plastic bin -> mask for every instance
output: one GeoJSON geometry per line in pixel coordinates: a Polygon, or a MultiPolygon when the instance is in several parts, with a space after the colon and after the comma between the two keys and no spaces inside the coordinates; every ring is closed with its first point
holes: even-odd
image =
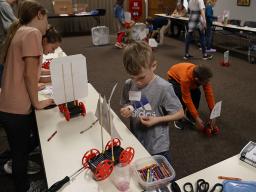
{"type": "Polygon", "coordinates": [[[105,26],[96,26],[98,27],[93,27],[91,30],[92,37],[92,41],[93,45],[97,45],[96,46],[109,44],[109,28],[105,26]]]}
{"type": "Polygon", "coordinates": [[[135,176],[135,178],[140,185],[141,185],[143,189],[148,190],[153,190],[161,187],[169,183],[169,182],[175,178],[175,171],[165,157],[160,155],[156,155],[149,157],[140,159],[135,161],[132,166],[132,171],[135,176]],[[162,174],[162,177],[158,177],[158,176],[162,174]],[[169,174],[166,173],[168,172],[169,174]]]}
{"type": "Polygon", "coordinates": [[[148,30],[146,27],[147,26],[143,23],[136,23],[132,28],[132,34],[131,32],[132,39],[136,41],[140,41],[146,39],[149,31],[148,30]]]}

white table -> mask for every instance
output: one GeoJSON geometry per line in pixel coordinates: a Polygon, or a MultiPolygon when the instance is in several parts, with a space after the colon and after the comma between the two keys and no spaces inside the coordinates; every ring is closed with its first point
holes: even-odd
{"type": "MultiPolygon", "coordinates": [[[[87,113],[85,117],[81,116],[76,117],[67,122],[57,107],[47,110],[36,111],[36,115],[42,153],[47,182],[49,187],[57,181],[73,174],[77,170],[82,167],[81,161],[84,153],[93,148],[95,148],[101,151],[101,144],[100,127],[98,123],[92,128],[81,135],[80,131],[90,126],[92,122],[96,120],[94,114],[97,106],[98,94],[91,84],[88,84],[88,97],[81,99],[86,106],[87,113]],[[57,134],[48,143],[47,139],[57,130],[57,134]]],[[[64,186],[60,191],[75,192],[83,191],[96,192],[100,191],[113,192],[117,190],[111,182],[109,178],[99,182],[97,182],[92,178],[91,171],[87,170],[78,175],[74,180],[64,186]]],[[[139,158],[150,156],[149,154],[136,138],[114,113],[114,123],[116,126],[120,135],[123,139],[120,144],[124,148],[131,146],[135,149],[135,156],[133,161],[139,158]]],[[[132,180],[130,185],[131,191],[141,191],[142,189],[138,185],[136,181],[132,180]]],[[[110,139],[110,137],[104,129],[104,146],[110,139]]]]}
{"type": "Polygon", "coordinates": [[[197,180],[202,178],[203,179],[210,183],[210,189],[212,188],[215,183],[222,183],[223,180],[218,179],[218,176],[225,176],[241,178],[243,180],[252,180],[256,181],[256,168],[249,165],[240,160],[239,159],[239,155],[235,155],[235,156],[229,158],[207,168],[192,174],[177,181],[177,182],[182,190],[183,192],[183,187],[184,183],[189,182],[193,184],[195,184],[197,180]]]}
{"type": "Polygon", "coordinates": [[[173,16],[172,15],[162,14],[154,14],[157,16],[164,17],[170,19],[175,19],[183,21],[187,21],[190,19],[187,17],[173,16]]]}
{"type": "Polygon", "coordinates": [[[243,26],[232,25],[230,24],[224,25],[223,23],[216,21],[212,23],[214,24],[213,25],[218,27],[227,28],[239,31],[251,32],[256,33],[256,28],[249,27],[245,26],[241,27],[243,26]]]}
{"type": "MultiPolygon", "coordinates": [[[[213,24],[214,26],[223,28],[227,28],[235,30],[242,31],[252,32],[256,33],[256,28],[249,27],[245,26],[244,27],[240,26],[234,25],[229,24],[225,25],[223,23],[216,21],[214,21],[213,24]]],[[[179,20],[183,22],[188,22],[189,18],[190,17],[178,17],[170,15],[162,14],[154,14],[157,16],[164,17],[170,19],[174,19],[179,20]]]]}

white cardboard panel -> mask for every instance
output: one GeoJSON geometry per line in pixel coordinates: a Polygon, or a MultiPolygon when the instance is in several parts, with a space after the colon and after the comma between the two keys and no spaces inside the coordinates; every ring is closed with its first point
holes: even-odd
{"type": "Polygon", "coordinates": [[[53,59],[50,66],[51,75],[53,90],[53,98],[56,104],[60,104],[72,101],[85,97],[88,95],[88,81],[87,74],[86,59],[83,55],[79,54],[78,55],[74,55],[53,59]]]}

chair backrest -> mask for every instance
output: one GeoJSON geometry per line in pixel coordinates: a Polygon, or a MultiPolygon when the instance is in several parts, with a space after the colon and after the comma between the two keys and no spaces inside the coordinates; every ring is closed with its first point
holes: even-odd
{"type": "Polygon", "coordinates": [[[254,21],[245,21],[244,24],[244,26],[255,28],[256,28],[256,22],[254,21]]]}
{"type": "Polygon", "coordinates": [[[153,19],[152,22],[154,29],[155,30],[159,29],[163,26],[168,24],[168,19],[161,17],[157,17],[153,19]]]}
{"type": "Polygon", "coordinates": [[[230,19],[228,22],[229,24],[234,25],[240,26],[241,22],[241,20],[235,19],[230,19]]]}
{"type": "Polygon", "coordinates": [[[98,12],[98,16],[105,16],[106,12],[106,9],[96,9],[98,12]]]}

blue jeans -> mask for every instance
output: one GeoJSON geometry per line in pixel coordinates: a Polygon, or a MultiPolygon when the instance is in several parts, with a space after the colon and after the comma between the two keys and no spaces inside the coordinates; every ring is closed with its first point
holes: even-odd
{"type": "Polygon", "coordinates": [[[212,25],[208,24],[207,26],[206,33],[206,46],[207,50],[211,49],[212,47],[212,25]]]}
{"type": "MultiPolygon", "coordinates": [[[[189,46],[192,40],[193,36],[193,31],[191,32],[187,32],[185,44],[185,54],[189,54],[189,46]]],[[[200,31],[198,28],[199,38],[202,50],[202,54],[205,55],[206,50],[205,45],[205,35],[203,31],[200,31]]]]}
{"type": "Polygon", "coordinates": [[[171,164],[171,158],[170,151],[165,151],[160,153],[154,154],[152,155],[162,155],[163,156],[167,159],[170,164],[171,164]]]}

